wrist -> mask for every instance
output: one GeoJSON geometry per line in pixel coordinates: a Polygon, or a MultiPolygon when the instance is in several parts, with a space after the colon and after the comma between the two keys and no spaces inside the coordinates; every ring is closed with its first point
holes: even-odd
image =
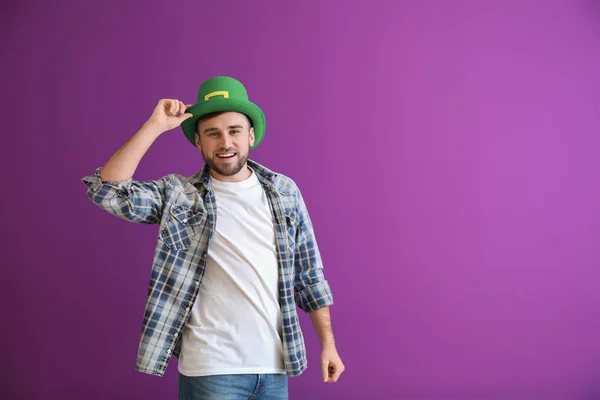
{"type": "Polygon", "coordinates": [[[156,138],[166,131],[160,124],[154,121],[150,120],[147,120],[142,127],[141,131],[146,135],[156,138]]]}

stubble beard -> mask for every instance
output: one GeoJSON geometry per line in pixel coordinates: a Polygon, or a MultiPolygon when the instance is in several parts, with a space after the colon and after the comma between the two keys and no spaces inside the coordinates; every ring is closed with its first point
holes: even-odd
{"type": "Polygon", "coordinates": [[[202,150],[202,153],[205,163],[215,172],[222,176],[233,176],[240,172],[247,162],[248,158],[248,152],[242,154],[238,152],[234,157],[238,157],[238,161],[235,163],[222,165],[218,165],[218,158],[216,162],[213,157],[208,157],[202,150]]]}

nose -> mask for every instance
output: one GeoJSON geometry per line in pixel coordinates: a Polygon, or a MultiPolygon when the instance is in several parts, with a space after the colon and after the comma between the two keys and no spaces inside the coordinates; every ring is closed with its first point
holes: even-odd
{"type": "Polygon", "coordinates": [[[223,148],[224,149],[228,149],[232,146],[233,142],[232,138],[230,137],[231,136],[226,134],[221,136],[221,145],[223,148]]]}

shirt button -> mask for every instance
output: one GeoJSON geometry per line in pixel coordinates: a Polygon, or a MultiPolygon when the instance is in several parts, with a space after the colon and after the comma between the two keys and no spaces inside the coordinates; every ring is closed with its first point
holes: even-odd
{"type": "Polygon", "coordinates": [[[171,349],[167,349],[166,353],[169,354],[171,353],[171,349]]]}
{"type": "Polygon", "coordinates": [[[176,333],[178,332],[174,333],[174,336],[175,338],[178,337],[178,333],[176,333]]]}
{"type": "Polygon", "coordinates": [[[186,307],[185,310],[186,313],[189,312],[190,308],[188,307],[186,307]]]}
{"type": "Polygon", "coordinates": [[[183,219],[183,223],[187,223],[188,221],[187,217],[186,219],[183,219]]]}
{"type": "Polygon", "coordinates": [[[200,282],[198,281],[196,281],[195,284],[195,286],[199,286],[200,282]]]}

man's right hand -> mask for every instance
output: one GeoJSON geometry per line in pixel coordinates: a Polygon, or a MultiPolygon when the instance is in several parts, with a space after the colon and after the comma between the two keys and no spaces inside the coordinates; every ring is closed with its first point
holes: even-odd
{"type": "Polygon", "coordinates": [[[148,121],[148,123],[155,126],[161,130],[161,132],[167,131],[175,128],[181,125],[182,122],[193,116],[191,113],[185,113],[185,110],[192,105],[184,105],[181,101],[174,99],[161,99],[158,103],[148,121]]]}
{"type": "Polygon", "coordinates": [[[165,132],[178,126],[193,114],[184,112],[190,105],[185,106],[180,100],[171,99],[162,99],[157,104],[151,116],[135,134],[126,141],[111,157],[104,166],[101,172],[101,179],[104,181],[122,181],[132,178],[140,161],[154,141],[165,132]]]}

